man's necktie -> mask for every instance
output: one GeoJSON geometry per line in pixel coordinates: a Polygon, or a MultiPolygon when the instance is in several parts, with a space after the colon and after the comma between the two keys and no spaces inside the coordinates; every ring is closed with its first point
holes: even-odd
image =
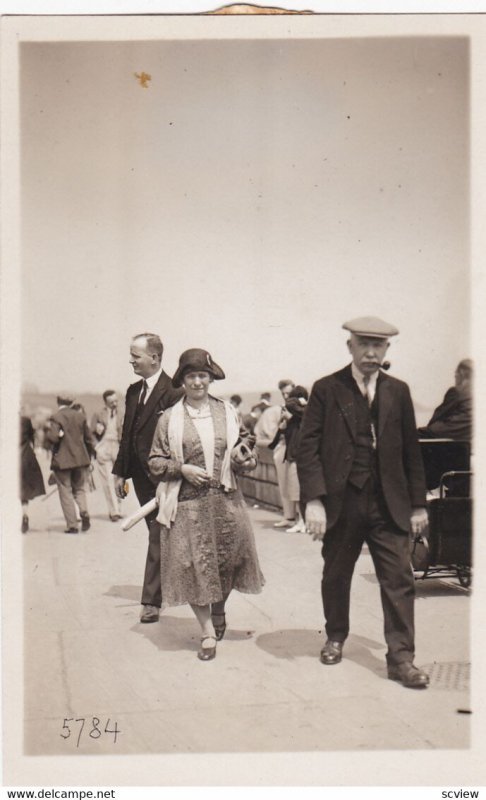
{"type": "Polygon", "coordinates": [[[113,408],[112,407],[110,415],[112,419],[115,415],[115,409],[113,408]]]}
{"type": "Polygon", "coordinates": [[[147,384],[145,380],[143,380],[142,390],[139,396],[135,412],[134,421],[135,428],[137,424],[144,407],[144,402],[146,397],[147,391],[147,384]]]}
{"type": "Polygon", "coordinates": [[[369,387],[370,377],[368,376],[364,376],[363,378],[364,390],[365,388],[364,395],[370,407],[372,402],[371,397],[369,391],[369,387]]]}
{"type": "MultiPolygon", "coordinates": [[[[364,376],[363,379],[364,388],[365,388],[364,396],[366,399],[369,407],[371,408],[372,403],[372,399],[369,392],[369,388],[370,376],[364,376]]],[[[376,449],[377,443],[376,431],[375,426],[371,418],[371,425],[372,445],[373,449],[376,449]]]]}
{"type": "Polygon", "coordinates": [[[147,392],[147,388],[148,388],[146,380],[144,379],[141,393],[139,397],[138,404],[138,408],[141,409],[144,405],[147,392]]]}

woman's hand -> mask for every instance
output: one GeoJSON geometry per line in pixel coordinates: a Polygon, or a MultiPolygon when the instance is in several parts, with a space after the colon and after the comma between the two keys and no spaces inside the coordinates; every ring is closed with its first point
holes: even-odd
{"type": "Polygon", "coordinates": [[[244,461],[241,465],[241,469],[242,473],[253,471],[257,466],[257,461],[255,457],[251,455],[251,457],[244,461]]]}
{"type": "Polygon", "coordinates": [[[194,465],[188,464],[184,464],[181,469],[182,476],[190,483],[194,486],[198,487],[203,486],[209,481],[209,476],[205,469],[194,465]]]}
{"type": "Polygon", "coordinates": [[[253,456],[251,456],[244,461],[239,461],[235,459],[231,458],[231,468],[237,475],[244,474],[253,470],[257,467],[257,459],[253,456]]]}

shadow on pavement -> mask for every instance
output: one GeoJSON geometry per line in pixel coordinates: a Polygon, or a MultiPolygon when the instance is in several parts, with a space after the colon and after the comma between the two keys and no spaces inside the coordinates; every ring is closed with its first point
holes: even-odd
{"type": "MultiPolygon", "coordinates": [[[[196,619],[177,617],[172,617],[163,612],[158,623],[139,623],[132,627],[131,631],[143,636],[159,649],[167,651],[190,650],[194,651],[199,649],[201,636],[199,626],[196,619]]],[[[225,641],[232,641],[245,640],[251,637],[255,631],[249,630],[233,630],[228,626],[224,637],[225,641]]]]}
{"type": "Polygon", "coordinates": [[[114,585],[107,591],[102,594],[105,596],[116,597],[134,601],[140,603],[140,600],[142,588],[140,585],[114,585]]]}
{"type": "MultiPolygon", "coordinates": [[[[313,630],[295,629],[284,629],[261,635],[256,639],[256,645],[275,657],[290,660],[302,657],[319,658],[319,654],[324,642],[324,638],[321,632],[313,630]]],[[[377,674],[384,671],[384,659],[375,657],[371,650],[385,650],[384,644],[358,635],[350,635],[346,642],[342,658],[354,662],[377,674]]]]}

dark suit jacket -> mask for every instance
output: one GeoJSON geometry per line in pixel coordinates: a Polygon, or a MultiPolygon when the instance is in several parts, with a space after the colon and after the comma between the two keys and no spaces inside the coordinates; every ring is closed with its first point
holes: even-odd
{"type": "MultiPolygon", "coordinates": [[[[304,417],[297,460],[301,497],[304,503],[317,498],[322,499],[326,508],[328,528],[336,522],[341,511],[346,486],[355,454],[356,424],[355,405],[353,395],[355,383],[350,366],[319,380],[314,384],[304,417]]],[[[379,475],[384,496],[392,519],[403,530],[409,530],[411,508],[425,506],[425,483],[423,465],[417,437],[414,412],[409,389],[406,383],[380,372],[377,383],[378,413],[377,450],[379,475]]]]}
{"type": "Polygon", "coordinates": [[[450,438],[456,440],[470,441],[472,437],[472,395],[470,389],[462,389],[455,387],[450,387],[446,393],[442,402],[435,410],[427,426],[419,429],[419,435],[425,438],[450,438]]]}
{"type": "Polygon", "coordinates": [[[133,450],[131,450],[131,432],[138,401],[142,387],[142,380],[130,385],[126,393],[125,410],[120,448],[112,471],[115,475],[126,478],[131,477],[134,457],[139,462],[149,478],[148,459],[156,426],[160,415],[164,410],[172,406],[183,394],[182,390],[173,387],[171,378],[163,370],[147,401],[137,423],[133,438],[133,450]]]}
{"type": "Polygon", "coordinates": [[[59,409],[52,417],[50,421],[50,427],[47,431],[47,438],[53,446],[53,453],[51,465],[52,469],[72,469],[78,467],[84,467],[90,465],[90,456],[95,454],[94,443],[85,415],[81,412],[68,407],[59,409]]]}

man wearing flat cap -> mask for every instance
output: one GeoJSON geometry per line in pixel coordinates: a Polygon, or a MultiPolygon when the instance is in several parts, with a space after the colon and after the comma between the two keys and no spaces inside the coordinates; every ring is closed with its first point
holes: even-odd
{"type": "Polygon", "coordinates": [[[384,620],[388,677],[410,688],[425,688],[429,681],[427,674],[414,666],[414,579],[410,561],[409,534],[422,532],[427,524],[425,479],[409,386],[381,371],[390,338],[399,332],[395,327],[377,318],[363,317],[346,322],[342,327],[350,332],[348,347],[353,362],[342,370],[318,380],[313,387],[304,419],[297,462],[302,500],[305,506],[306,528],[313,538],[323,541],[322,552],[324,563],[322,593],[327,639],[319,656],[324,665],[336,665],[341,661],[344,643],[349,633],[350,590],[354,568],[364,542],[368,545],[380,586],[384,620]]]}
{"type": "MultiPolygon", "coordinates": [[[[125,414],[119,451],[112,471],[115,476],[115,492],[121,500],[125,495],[125,480],[131,478],[140,505],[144,505],[155,497],[156,485],[149,475],[148,459],[156,426],[161,414],[181,397],[182,391],[174,389],[171,379],[162,368],[163,345],[159,336],[152,333],[144,333],[134,336],[131,342],[129,360],[134,372],[141,379],[128,387],[125,402],[125,414]]],[[[161,606],[160,559],[160,539],[157,527],[150,524],[156,515],[155,511],[145,518],[149,533],[149,539],[141,600],[142,608],[140,619],[142,623],[158,622],[161,606]]]]}

